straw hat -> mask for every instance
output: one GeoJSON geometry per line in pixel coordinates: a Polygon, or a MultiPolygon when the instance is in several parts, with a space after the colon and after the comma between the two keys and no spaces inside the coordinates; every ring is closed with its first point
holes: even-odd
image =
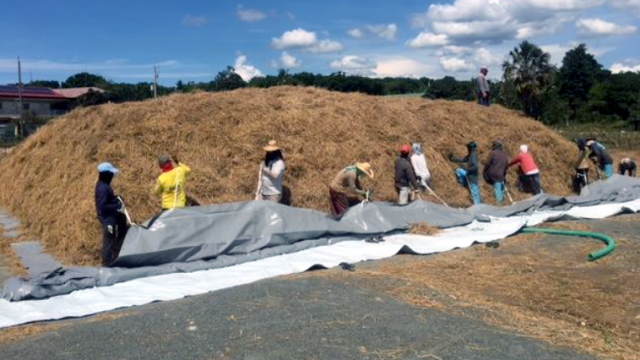
{"type": "Polygon", "coordinates": [[[277,146],[277,142],[275,140],[271,140],[267,143],[269,144],[263,148],[266,152],[271,152],[275,151],[280,150],[280,147],[277,146]]]}
{"type": "Polygon", "coordinates": [[[374,174],[372,169],[370,163],[364,162],[359,162],[355,164],[356,168],[358,169],[367,175],[368,177],[373,178],[374,178],[374,174]]]}

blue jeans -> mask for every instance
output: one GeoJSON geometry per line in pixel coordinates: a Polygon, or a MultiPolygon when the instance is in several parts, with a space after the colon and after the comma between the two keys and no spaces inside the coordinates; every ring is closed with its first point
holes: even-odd
{"type": "Polygon", "coordinates": [[[462,185],[469,188],[474,205],[475,204],[482,204],[482,199],[481,195],[480,188],[477,182],[472,182],[468,181],[467,172],[461,168],[457,168],[455,171],[457,181],[462,185]]]}
{"type": "Polygon", "coordinates": [[[505,186],[504,182],[494,182],[493,186],[494,188],[495,197],[498,204],[501,205],[504,199],[505,186]]]}
{"type": "Polygon", "coordinates": [[[612,176],[613,176],[613,164],[605,164],[604,167],[603,171],[604,171],[606,177],[608,178],[612,176]]]}

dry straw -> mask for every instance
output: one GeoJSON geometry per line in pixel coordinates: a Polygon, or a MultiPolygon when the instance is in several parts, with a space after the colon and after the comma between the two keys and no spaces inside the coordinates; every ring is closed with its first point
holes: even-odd
{"type": "MultiPolygon", "coordinates": [[[[466,143],[473,139],[480,144],[481,159],[485,162],[492,140],[502,140],[512,155],[521,143],[529,144],[541,167],[543,186],[548,193],[568,194],[573,161],[577,153],[575,146],[540,123],[498,106],[486,108],[469,102],[380,97],[332,92],[314,88],[294,87],[278,87],[267,89],[244,89],[230,92],[178,94],[147,101],[105,105],[78,109],[42,128],[0,162],[0,202],[22,220],[27,231],[45,242],[47,249],[67,264],[97,264],[101,238],[100,229],[95,217],[94,188],[97,177],[96,164],[109,160],[122,170],[114,182],[114,190],[126,199],[131,214],[138,221],[148,218],[160,209],[159,199],[150,192],[159,172],[155,159],[160,153],[175,153],[194,170],[187,186],[188,191],[207,204],[250,200],[254,197],[257,164],[264,156],[262,148],[270,139],[276,139],[284,149],[287,163],[286,184],[292,189],[294,206],[328,210],[328,183],[341,168],[356,161],[370,161],[377,177],[365,186],[375,187],[376,200],[391,200],[396,196],[393,185],[394,161],[399,144],[422,141],[434,180],[434,190],[450,204],[461,206],[470,204],[467,191],[455,183],[452,164],[445,157],[452,151],[463,156],[466,143]]],[[[491,188],[483,184],[484,199],[491,199],[491,188]]],[[[516,200],[524,197],[512,185],[511,190],[516,200]]]]}

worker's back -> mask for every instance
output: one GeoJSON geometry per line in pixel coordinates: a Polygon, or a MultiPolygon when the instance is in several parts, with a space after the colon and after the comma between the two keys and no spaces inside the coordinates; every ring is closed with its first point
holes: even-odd
{"type": "Polygon", "coordinates": [[[162,208],[165,209],[177,208],[186,206],[186,196],[185,187],[186,179],[191,170],[186,164],[180,164],[172,170],[163,173],[158,178],[155,191],[161,196],[162,204],[162,208]]]}

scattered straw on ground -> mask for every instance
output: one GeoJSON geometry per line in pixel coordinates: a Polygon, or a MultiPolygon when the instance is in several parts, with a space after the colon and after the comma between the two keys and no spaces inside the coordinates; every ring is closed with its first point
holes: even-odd
{"type": "Polygon", "coordinates": [[[409,233],[413,234],[426,235],[434,235],[441,231],[439,228],[432,226],[425,222],[423,222],[412,225],[409,231],[409,233]]]}
{"type": "MultiPolygon", "coordinates": [[[[618,248],[613,254],[596,262],[588,262],[585,255],[602,245],[595,241],[563,237],[551,237],[538,234],[527,234],[505,239],[497,249],[478,246],[433,257],[399,257],[382,263],[372,269],[360,269],[354,273],[340,272],[326,272],[329,276],[358,277],[358,284],[377,287],[400,300],[419,306],[434,307],[466,316],[474,316],[507,329],[536,337],[556,345],[567,346],[605,358],[630,360],[640,358],[640,314],[638,306],[640,295],[640,243],[635,239],[617,238],[618,248]],[[368,282],[362,279],[371,277],[376,281],[368,282]],[[434,297],[433,290],[441,295],[434,297]]],[[[573,222],[550,224],[557,229],[590,230],[588,225],[573,222]]]]}
{"type": "MultiPolygon", "coordinates": [[[[123,195],[135,220],[146,220],[160,209],[159,199],[150,192],[159,171],[155,159],[160,153],[173,152],[194,169],[187,190],[207,204],[251,200],[255,191],[257,166],[263,155],[262,147],[270,139],[276,139],[286,151],[287,169],[285,183],[292,189],[294,206],[328,210],[327,185],[341,168],[356,161],[370,161],[377,175],[374,181],[367,181],[366,187],[375,187],[377,200],[393,200],[396,196],[393,184],[394,162],[399,144],[415,141],[422,142],[434,177],[434,190],[452,205],[469,205],[469,196],[466,190],[455,183],[453,176],[455,165],[447,160],[448,153],[466,154],[465,144],[472,140],[479,142],[481,159],[485,162],[492,140],[502,140],[512,156],[522,142],[529,144],[541,167],[545,191],[555,194],[567,194],[570,190],[571,164],[577,154],[576,146],[538,122],[499,106],[483,107],[470,102],[378,97],[352,93],[348,94],[303,87],[278,87],[266,89],[244,89],[230,92],[178,94],[147,101],[104,105],[78,109],[49,123],[12,151],[0,164],[0,203],[21,219],[27,231],[44,242],[47,250],[67,264],[98,264],[100,229],[96,219],[93,192],[97,176],[96,165],[103,161],[111,161],[123,171],[114,182],[116,192],[123,195]]],[[[492,189],[483,183],[484,198],[492,200],[492,189]]],[[[515,170],[511,170],[508,181],[515,181],[515,170]]],[[[514,197],[521,200],[525,195],[514,191],[514,197]]]]}

